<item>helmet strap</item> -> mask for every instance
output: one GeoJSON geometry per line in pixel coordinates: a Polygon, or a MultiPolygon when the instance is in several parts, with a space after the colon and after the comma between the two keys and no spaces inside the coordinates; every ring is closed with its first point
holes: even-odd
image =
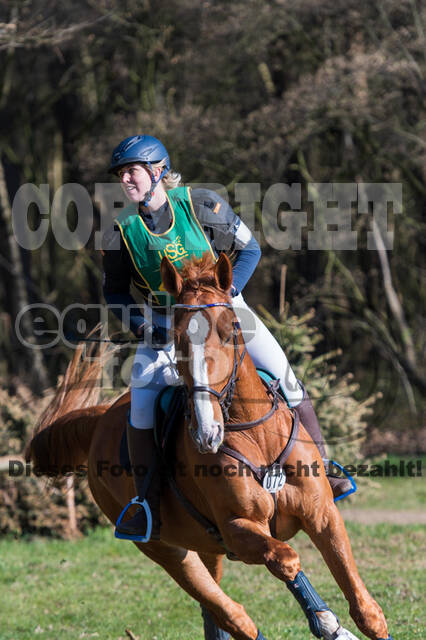
{"type": "Polygon", "coordinates": [[[161,173],[157,180],[154,179],[154,175],[152,166],[150,162],[144,163],[147,165],[150,171],[151,177],[151,187],[150,191],[146,194],[145,199],[142,203],[143,206],[147,207],[152,198],[155,189],[164,176],[168,173],[169,169],[165,168],[161,173]]]}

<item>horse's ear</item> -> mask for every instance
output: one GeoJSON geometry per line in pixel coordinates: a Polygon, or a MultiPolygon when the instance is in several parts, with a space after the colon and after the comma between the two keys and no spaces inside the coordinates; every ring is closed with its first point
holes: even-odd
{"type": "Polygon", "coordinates": [[[163,284],[166,290],[176,299],[177,299],[182,289],[183,280],[177,270],[167,257],[163,257],[161,263],[160,268],[162,279],[163,284]]]}
{"type": "Polygon", "coordinates": [[[221,253],[215,265],[215,274],[217,282],[220,288],[226,292],[229,292],[232,284],[232,267],[231,263],[229,259],[225,253],[221,253]]]}

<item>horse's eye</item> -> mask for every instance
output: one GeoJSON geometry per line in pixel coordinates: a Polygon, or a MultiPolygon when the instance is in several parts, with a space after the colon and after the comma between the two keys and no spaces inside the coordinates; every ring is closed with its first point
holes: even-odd
{"type": "Polygon", "coordinates": [[[223,347],[224,346],[230,342],[232,336],[230,334],[229,336],[225,337],[227,338],[221,339],[221,343],[223,347]]]}

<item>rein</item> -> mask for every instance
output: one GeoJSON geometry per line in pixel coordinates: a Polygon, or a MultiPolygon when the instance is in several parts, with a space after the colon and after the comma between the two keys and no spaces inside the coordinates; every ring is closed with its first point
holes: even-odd
{"type": "MultiPolygon", "coordinates": [[[[201,385],[197,385],[188,390],[188,397],[190,397],[196,392],[205,392],[209,393],[217,398],[221,407],[225,422],[224,426],[226,431],[240,431],[253,428],[267,420],[275,413],[278,408],[279,397],[278,392],[279,380],[274,381],[271,385],[268,386],[267,392],[272,395],[272,407],[266,414],[255,420],[247,422],[233,423],[229,423],[229,409],[232,403],[236,384],[238,380],[237,373],[247,352],[246,344],[241,354],[239,353],[238,332],[240,325],[238,321],[234,319],[233,323],[234,327],[233,335],[234,351],[234,357],[233,368],[229,378],[223,389],[219,392],[208,386],[201,385]]],[[[196,305],[184,304],[175,304],[173,308],[178,308],[193,311],[219,306],[233,309],[232,304],[225,302],[217,302],[213,303],[196,305]]]]}

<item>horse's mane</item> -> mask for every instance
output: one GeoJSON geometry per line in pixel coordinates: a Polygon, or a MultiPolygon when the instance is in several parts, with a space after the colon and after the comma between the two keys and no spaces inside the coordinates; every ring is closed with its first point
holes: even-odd
{"type": "Polygon", "coordinates": [[[214,269],[215,263],[210,253],[204,253],[200,258],[193,256],[189,259],[185,260],[182,268],[180,274],[184,281],[184,290],[196,290],[201,288],[205,289],[205,288],[217,290],[218,287],[214,269]]]}

